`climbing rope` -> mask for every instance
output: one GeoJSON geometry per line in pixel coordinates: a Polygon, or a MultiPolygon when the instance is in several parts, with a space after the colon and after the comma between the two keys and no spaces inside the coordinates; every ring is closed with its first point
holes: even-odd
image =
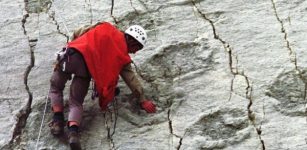
{"type": "MultiPolygon", "coordinates": [[[[107,129],[107,136],[110,141],[110,145],[112,148],[112,150],[114,149],[114,145],[113,140],[112,138],[115,133],[117,120],[118,112],[117,108],[115,106],[115,100],[117,104],[117,100],[118,99],[114,98],[114,103],[112,103],[113,107],[114,115],[115,119],[114,117],[113,130],[112,134],[111,132],[111,127],[109,126],[109,122],[107,116],[108,118],[107,114],[109,114],[110,122],[113,122],[113,119],[112,110],[108,110],[105,112],[103,114],[105,122],[105,126],[107,129]]],[[[102,143],[102,140],[101,141],[102,143]]]]}
{"type": "Polygon", "coordinates": [[[108,133],[108,135],[107,135],[110,140],[114,134],[115,134],[117,122],[118,114],[118,104],[117,99],[115,96],[114,99],[112,103],[113,108],[113,112],[112,114],[112,110],[107,110],[103,115],[105,119],[105,125],[107,129],[108,133]],[[111,134],[111,127],[109,125],[108,121],[107,114],[109,114],[110,120],[110,122],[114,122],[113,125],[113,130],[111,134]],[[114,121],[113,119],[113,115],[112,115],[114,112],[114,121]]]}
{"type": "MultiPolygon", "coordinates": [[[[68,35],[72,35],[71,34],[68,29],[64,19],[61,15],[58,15],[60,19],[63,24],[66,31],[68,35]]],[[[60,12],[57,8],[54,3],[54,0],[51,0],[52,3],[55,10],[55,11],[60,12]]]]}
{"type": "MultiPolygon", "coordinates": [[[[46,114],[48,102],[48,95],[50,91],[50,88],[48,92],[48,93],[45,99],[46,99],[45,104],[43,115],[41,122],[41,123],[40,127],[39,132],[36,143],[35,150],[38,150],[38,146],[40,139],[41,134],[44,122],[46,114]]],[[[66,31],[68,34],[69,36],[70,34],[70,33],[64,20],[62,16],[60,14],[59,17],[61,20],[64,26],[66,31]]],[[[36,41],[39,41],[40,33],[40,24],[39,15],[38,17],[38,25],[39,23],[38,31],[39,29],[38,36],[38,40],[36,41]]],[[[54,5],[53,6],[55,10],[55,11],[59,12],[56,6],[54,5]]],[[[41,0],[39,0],[39,7],[41,7],[41,0]]],[[[54,3],[54,1],[52,0],[51,1],[53,5],[54,3]]]]}
{"type": "MultiPolygon", "coordinates": [[[[48,100],[46,97],[46,101],[44,111],[43,116],[40,127],[38,137],[36,143],[35,149],[37,150],[38,148],[38,144],[40,139],[41,133],[42,128],[43,126],[45,115],[47,108],[47,104],[48,100]]],[[[41,30],[40,23],[40,15],[38,12],[38,20],[37,18],[38,26],[38,33],[37,42],[38,42],[40,41],[40,28],[41,30]]],[[[37,2],[39,2],[39,6],[41,9],[41,2],[40,0],[37,2]]],[[[36,46],[37,48],[39,43],[37,43],[36,46]]],[[[27,38],[30,40],[30,37],[27,38]]],[[[49,94],[49,91],[48,92],[49,94]]]]}
{"type": "MultiPolygon", "coordinates": [[[[48,93],[45,99],[46,99],[44,110],[44,111],[41,123],[38,136],[36,144],[35,150],[38,150],[38,144],[40,139],[42,128],[44,123],[45,115],[47,110],[48,98],[48,93]]],[[[50,89],[48,92],[49,94],[50,89]]]]}
{"type": "Polygon", "coordinates": [[[114,118],[113,131],[111,135],[112,137],[115,133],[117,123],[118,113],[118,108],[119,110],[118,105],[117,99],[118,98],[114,97],[113,108],[114,114],[114,118]]]}

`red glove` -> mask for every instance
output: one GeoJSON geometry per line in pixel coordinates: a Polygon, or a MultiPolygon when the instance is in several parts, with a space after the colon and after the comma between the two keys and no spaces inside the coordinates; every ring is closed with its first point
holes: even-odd
{"type": "Polygon", "coordinates": [[[155,113],[156,111],[156,106],[155,105],[152,101],[148,100],[144,100],[146,101],[142,101],[141,104],[141,108],[143,109],[148,113],[155,113]]]}

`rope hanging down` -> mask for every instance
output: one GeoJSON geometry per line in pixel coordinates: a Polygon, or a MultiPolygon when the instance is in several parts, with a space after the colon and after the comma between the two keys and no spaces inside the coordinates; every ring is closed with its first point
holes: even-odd
{"type": "Polygon", "coordinates": [[[108,133],[108,135],[107,135],[110,140],[115,133],[117,123],[118,113],[118,107],[119,109],[117,99],[115,96],[114,99],[112,103],[111,104],[113,108],[114,109],[112,110],[107,110],[103,115],[105,119],[105,125],[107,129],[108,133]],[[113,130],[111,134],[111,127],[109,126],[108,117],[107,119],[107,114],[109,114],[111,124],[114,121],[113,126],[113,130]],[[113,116],[112,114],[114,113],[114,119],[113,121],[113,116]],[[111,112],[113,111],[113,113],[111,112]]]}
{"type": "MultiPolygon", "coordinates": [[[[45,105],[43,115],[40,127],[38,137],[36,143],[35,150],[38,150],[38,146],[41,134],[41,133],[43,126],[46,113],[47,109],[48,99],[48,93],[46,97],[45,100],[46,98],[45,105]]],[[[59,15],[59,17],[61,20],[63,24],[68,35],[71,35],[69,31],[65,22],[65,21],[61,15],[59,15]]],[[[40,24],[39,15],[38,18],[38,25],[39,23],[38,31],[39,29],[38,36],[38,40],[39,42],[40,32],[40,24]]],[[[55,5],[53,0],[51,0],[52,4],[54,4],[53,6],[55,10],[55,11],[59,12],[56,6],[55,5]]],[[[41,8],[41,0],[39,0],[39,5],[41,8]]],[[[49,91],[48,92],[49,94],[49,91]]]]}
{"type": "MultiPolygon", "coordinates": [[[[71,34],[68,29],[64,19],[60,14],[59,17],[64,26],[65,29],[68,35],[72,35],[71,34]]],[[[51,0],[52,3],[55,10],[55,11],[60,12],[57,8],[54,3],[54,0],[51,0]]]]}
{"type": "MultiPolygon", "coordinates": [[[[46,112],[47,108],[48,100],[48,94],[46,97],[45,108],[44,106],[44,111],[40,127],[38,137],[36,143],[35,150],[38,150],[38,146],[41,134],[41,132],[44,122],[46,112]]],[[[40,28],[41,30],[40,25],[40,16],[38,13],[38,31],[39,29],[38,34],[38,38],[37,42],[41,42],[40,41],[40,28]]],[[[39,7],[41,7],[41,1],[39,0],[39,7]]],[[[37,43],[36,47],[38,47],[38,43],[37,43]]],[[[49,94],[49,91],[48,92],[49,94]]]]}
{"type": "MultiPolygon", "coordinates": [[[[115,133],[116,123],[117,121],[118,111],[116,107],[117,103],[117,99],[115,98],[113,105],[114,117],[113,131],[111,134],[110,129],[111,129],[108,125],[107,117],[105,113],[104,115],[105,119],[105,123],[107,127],[108,133],[108,138],[112,138],[112,137],[115,133]]],[[[38,144],[40,139],[42,127],[43,127],[45,117],[47,109],[48,99],[48,95],[47,93],[46,100],[44,110],[44,111],[41,123],[37,140],[36,144],[35,149],[38,150],[38,144]]],[[[68,29],[64,19],[60,14],[59,17],[64,26],[65,29],[68,35],[71,35],[68,29]]],[[[111,15],[117,25],[117,22],[114,16],[113,15],[114,0],[112,0],[111,15]]],[[[54,3],[54,0],[51,0],[51,1],[53,5],[53,9],[54,7],[55,11],[59,12],[59,8],[58,10],[54,3]]],[[[110,111],[109,114],[110,112],[111,122],[113,122],[112,118],[112,114],[110,111]]],[[[40,0],[39,0],[39,4],[41,7],[41,3],[40,0]]]]}
{"type": "Polygon", "coordinates": [[[38,136],[35,148],[35,150],[38,150],[38,144],[40,139],[42,127],[43,127],[45,116],[47,110],[48,98],[48,93],[45,99],[46,99],[44,110],[44,111],[41,123],[38,136]]]}

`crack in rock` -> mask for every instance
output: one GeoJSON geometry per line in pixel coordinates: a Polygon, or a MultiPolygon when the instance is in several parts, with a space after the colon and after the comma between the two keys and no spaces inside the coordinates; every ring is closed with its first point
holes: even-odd
{"type": "Polygon", "coordinates": [[[171,134],[173,134],[172,120],[170,118],[171,109],[169,109],[167,114],[168,114],[169,128],[171,134]]]}
{"type": "Polygon", "coordinates": [[[60,27],[56,19],[55,18],[55,13],[54,12],[50,14],[49,12],[48,15],[53,21],[57,28],[58,33],[64,36],[65,38],[66,36],[66,42],[70,41],[69,40],[69,36],[61,31],[60,28],[60,27]]]}
{"type": "Polygon", "coordinates": [[[236,64],[238,64],[238,61],[237,56],[233,56],[232,52],[233,52],[232,48],[230,47],[229,43],[228,43],[218,36],[217,31],[216,33],[216,28],[212,20],[211,20],[207,17],[205,13],[201,12],[199,8],[196,6],[196,2],[193,0],[191,0],[191,2],[193,6],[195,11],[205,20],[209,22],[212,28],[213,34],[215,39],[219,40],[222,44],[225,50],[228,54],[229,66],[230,70],[233,75],[233,77],[231,81],[230,92],[229,100],[231,100],[233,91],[233,82],[237,74],[238,76],[239,74],[239,73],[237,65],[234,66],[234,59],[236,60],[236,64]],[[233,58],[234,57],[236,58],[233,58]]]}
{"type": "Polygon", "coordinates": [[[26,11],[29,13],[40,13],[45,11],[49,9],[51,7],[49,7],[51,3],[51,0],[24,0],[25,6],[26,11]]]}
{"type": "Polygon", "coordinates": [[[288,39],[288,35],[284,26],[284,24],[282,20],[280,18],[277,12],[276,5],[274,1],[275,0],[271,0],[273,9],[274,11],[275,16],[278,22],[280,23],[281,27],[281,32],[284,33],[284,39],[286,42],[287,48],[289,51],[290,58],[291,62],[293,62],[294,63],[296,68],[297,68],[297,61],[295,51],[294,52],[290,46],[290,43],[288,39]]]}
{"type": "MultiPolygon", "coordinates": [[[[27,37],[30,54],[30,63],[27,67],[24,73],[24,82],[25,88],[28,94],[28,100],[25,106],[20,110],[16,116],[17,116],[17,122],[13,130],[13,134],[9,144],[11,148],[15,141],[16,142],[19,143],[20,141],[20,137],[22,133],[23,128],[26,126],[26,122],[30,113],[31,113],[31,108],[33,97],[33,95],[28,85],[28,77],[35,63],[35,59],[34,52],[37,41],[37,39],[30,39],[29,34],[28,36],[27,31],[25,25],[29,16],[29,13],[26,8],[26,13],[23,17],[21,21],[21,25],[23,30],[24,35],[27,37]]],[[[26,7],[28,2],[25,0],[24,3],[26,7]]]]}
{"type": "MultiPolygon", "coordinates": [[[[296,72],[296,74],[298,74],[300,79],[303,81],[304,85],[304,92],[303,99],[305,102],[305,109],[306,123],[307,121],[307,98],[306,100],[307,94],[307,81],[304,79],[302,71],[298,68],[297,61],[296,53],[295,52],[291,47],[290,42],[288,39],[288,34],[286,28],[284,27],[284,23],[279,16],[277,11],[276,4],[274,0],[271,0],[272,5],[274,12],[275,15],[278,22],[280,23],[281,27],[281,31],[284,35],[284,39],[286,43],[287,48],[289,52],[290,61],[294,64],[296,72]]],[[[290,17],[287,18],[290,20],[290,17]]]]}
{"type": "Polygon", "coordinates": [[[119,23],[113,14],[114,4],[114,0],[112,0],[111,9],[111,10],[110,14],[113,19],[115,24],[118,24],[119,23]]]}
{"type": "Polygon", "coordinates": [[[206,15],[207,14],[202,13],[198,7],[196,6],[196,2],[195,0],[191,0],[191,2],[194,8],[202,17],[204,19],[209,22],[212,28],[212,29],[214,36],[215,39],[219,39],[223,44],[223,46],[226,42],[221,39],[220,40],[216,32],[216,29],[212,20],[209,19],[206,15]]]}
{"type": "MultiPolygon", "coordinates": [[[[157,98],[162,106],[161,108],[167,111],[171,103],[171,101],[174,96],[172,89],[173,84],[175,79],[179,79],[182,74],[187,74],[190,72],[200,70],[212,70],[215,63],[213,60],[214,54],[212,51],[209,51],[209,46],[206,44],[201,44],[194,42],[179,42],[179,43],[163,46],[158,49],[158,52],[145,62],[146,66],[144,65],[140,66],[142,71],[141,73],[138,68],[139,67],[135,67],[138,74],[145,81],[151,85],[152,89],[151,93],[154,98],[156,94],[157,95],[163,95],[162,100],[158,96],[157,98]],[[148,74],[148,72],[157,72],[153,74],[148,74]],[[161,85],[160,82],[167,83],[161,85]],[[189,50],[193,49],[194,51],[189,50]],[[199,54],[201,55],[194,55],[199,54]],[[187,61],[192,60],[194,61],[187,61]]],[[[197,74],[197,76],[201,76],[203,74],[197,74]]]]}
{"type": "Polygon", "coordinates": [[[182,145],[182,142],[183,138],[184,137],[180,138],[178,148],[177,146],[177,150],[181,150],[180,149],[182,145]]]}
{"type": "Polygon", "coordinates": [[[137,15],[139,14],[137,10],[133,5],[132,0],[130,0],[130,4],[131,6],[134,10],[137,15]]]}
{"type": "MultiPolygon", "coordinates": [[[[214,53],[209,50],[209,46],[206,44],[201,44],[194,42],[180,42],[178,43],[160,47],[158,52],[154,55],[146,62],[147,66],[141,66],[143,72],[140,72],[137,66],[135,64],[135,68],[138,75],[151,86],[153,91],[150,93],[157,93],[154,95],[168,95],[163,97],[164,98],[158,97],[157,99],[162,106],[161,108],[167,111],[167,115],[169,134],[173,137],[180,139],[178,144],[176,147],[180,149],[184,135],[182,137],[174,133],[173,120],[172,122],[171,115],[173,103],[172,99],[173,100],[175,96],[171,90],[174,83],[174,78],[180,79],[181,74],[186,74],[192,71],[201,70],[207,70],[212,69],[215,63],[213,60],[214,53]],[[147,74],[147,72],[155,72],[155,70],[160,70],[155,74],[147,74]],[[162,81],[161,80],[168,84],[161,85],[158,83],[162,81]],[[165,94],[161,89],[168,89],[165,94]],[[195,56],[195,54],[206,54],[201,56],[195,56]],[[193,61],[181,61],[183,60],[195,60],[193,61]],[[191,48],[194,51],[190,51],[191,48]],[[158,100],[162,99],[164,100],[158,100]]],[[[173,146],[173,143],[169,144],[173,146]]]]}
{"type": "MultiPolygon", "coordinates": [[[[193,70],[197,70],[203,68],[211,68],[211,66],[207,66],[202,63],[183,62],[177,60],[182,60],[181,57],[188,57],[186,56],[192,57],[194,52],[187,51],[184,49],[191,49],[191,45],[195,51],[203,51],[204,49],[208,49],[208,47],[199,45],[199,44],[191,42],[186,43],[179,43],[176,45],[171,45],[164,47],[162,47],[160,52],[153,56],[146,64],[150,64],[149,67],[147,65],[147,69],[143,68],[142,70],[146,72],[153,72],[151,71],[147,71],[152,69],[155,70],[160,70],[159,74],[152,76],[145,73],[141,73],[138,68],[134,63],[137,74],[151,86],[157,94],[157,95],[161,95],[160,91],[162,91],[158,89],[164,89],[163,86],[157,84],[155,81],[161,79],[166,80],[166,83],[170,83],[168,84],[166,89],[170,89],[173,84],[173,79],[179,76],[183,73],[187,73],[191,70],[186,66],[194,66],[193,70]],[[181,48],[180,52],[177,50],[181,48]],[[173,60],[175,61],[168,61],[173,60]]],[[[174,132],[173,123],[171,117],[171,108],[173,104],[172,99],[175,97],[170,93],[165,104],[167,108],[167,115],[169,131],[172,138],[174,136],[180,139],[178,145],[176,146],[178,150],[181,147],[183,138],[175,133],[174,132]]],[[[213,53],[211,53],[205,58],[195,58],[201,62],[205,62],[205,64],[215,64],[212,61],[213,53]]]]}
{"type": "MultiPolygon", "coordinates": [[[[191,4],[191,0],[184,0],[186,1],[182,1],[176,2],[178,1],[167,3],[175,6],[181,6],[190,5],[191,4]]],[[[199,3],[205,0],[193,0],[194,3],[199,3]]]]}
{"type": "MultiPolygon", "coordinates": [[[[255,115],[254,115],[252,110],[251,109],[252,104],[253,106],[252,94],[252,90],[253,92],[248,76],[243,73],[245,72],[239,72],[237,64],[235,67],[234,66],[233,60],[236,60],[236,65],[237,63],[238,65],[238,59],[236,55],[234,57],[232,53],[233,51],[229,43],[228,43],[224,40],[218,36],[215,25],[214,25],[213,21],[208,18],[205,13],[202,12],[196,5],[196,4],[195,0],[191,0],[191,2],[195,10],[200,14],[203,19],[209,22],[212,28],[213,34],[215,39],[219,40],[222,44],[224,48],[228,53],[229,61],[229,66],[232,76],[233,74],[233,79],[231,80],[231,84],[230,91],[232,94],[233,90],[233,86],[234,78],[238,75],[242,76],[245,78],[246,84],[246,93],[245,98],[249,100],[249,103],[247,107],[248,113],[248,117],[249,119],[252,123],[257,132],[258,136],[259,139],[262,145],[262,149],[265,150],[265,145],[263,139],[262,141],[261,132],[261,124],[259,128],[256,127],[255,119],[255,115]]],[[[231,93],[230,96],[229,101],[231,98],[231,93]]]]}
{"type": "Polygon", "coordinates": [[[85,2],[87,5],[89,9],[90,15],[90,24],[93,24],[93,11],[92,7],[91,0],[85,0],[85,2]]]}
{"type": "Polygon", "coordinates": [[[249,119],[252,123],[254,127],[255,128],[262,146],[262,150],[265,150],[265,145],[264,141],[261,136],[262,132],[261,128],[262,126],[262,121],[258,128],[255,122],[255,115],[251,109],[251,107],[253,104],[252,95],[253,89],[247,76],[243,74],[244,77],[247,85],[246,90],[246,97],[249,101],[248,108],[248,117],[249,119]]]}
{"type": "MultiPolygon", "coordinates": [[[[281,31],[284,35],[284,39],[286,43],[286,46],[289,52],[290,60],[294,65],[298,75],[300,76],[302,81],[306,84],[305,80],[303,78],[302,71],[298,68],[296,55],[295,51],[291,48],[290,43],[290,41],[288,39],[288,35],[287,31],[284,26],[284,23],[280,18],[277,11],[276,5],[274,1],[275,0],[271,0],[273,9],[274,11],[274,13],[278,22],[280,23],[281,27],[281,31]]],[[[306,99],[306,93],[304,96],[304,99],[306,99]]]]}
{"type": "Polygon", "coordinates": [[[173,128],[172,121],[170,117],[171,111],[170,107],[172,106],[170,106],[167,114],[168,114],[167,118],[168,116],[169,128],[170,134],[180,139],[179,142],[178,147],[177,145],[177,150],[179,150],[182,144],[182,139],[184,138],[174,133],[173,128]]]}
{"type": "Polygon", "coordinates": [[[143,1],[139,0],[138,0],[141,4],[146,10],[147,12],[149,9],[145,3],[143,1]]]}
{"type": "MultiPolygon", "coordinates": [[[[53,24],[56,25],[58,33],[64,36],[65,38],[66,36],[66,42],[70,41],[69,40],[69,35],[66,35],[69,33],[66,34],[60,30],[60,26],[58,22],[55,17],[55,11],[51,12],[50,13],[50,9],[46,12],[49,12],[47,13],[50,19],[53,19],[51,20],[55,23],[53,24]]],[[[51,6],[54,4],[52,3],[51,2],[50,7],[51,9],[51,6]]]]}

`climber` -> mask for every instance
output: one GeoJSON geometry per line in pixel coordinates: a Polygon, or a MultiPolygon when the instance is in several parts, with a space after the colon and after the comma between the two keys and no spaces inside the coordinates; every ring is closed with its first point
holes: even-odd
{"type": "Polygon", "coordinates": [[[66,48],[59,52],[58,55],[57,63],[50,81],[51,82],[49,95],[48,96],[51,101],[52,108],[53,114],[54,112],[53,118],[49,125],[52,135],[60,135],[63,133],[65,124],[63,112],[64,108],[63,99],[63,90],[67,81],[71,79],[72,74],[74,74],[70,87],[69,107],[68,120],[67,124],[69,133],[68,134],[68,139],[72,149],[81,149],[78,132],[81,121],[83,109],[82,105],[90,84],[91,78],[94,80],[99,97],[99,105],[102,110],[108,110],[108,105],[113,99],[119,76],[119,74],[131,90],[134,96],[136,96],[140,104],[140,108],[144,109],[148,113],[156,113],[156,106],[151,100],[147,100],[144,95],[143,88],[137,78],[131,66],[131,59],[128,53],[135,53],[143,48],[145,45],[147,37],[145,30],[141,26],[135,25],[131,26],[124,32],[119,30],[108,22],[103,22],[92,26],[87,26],[74,32],[72,41],[67,44],[66,48]]]}

